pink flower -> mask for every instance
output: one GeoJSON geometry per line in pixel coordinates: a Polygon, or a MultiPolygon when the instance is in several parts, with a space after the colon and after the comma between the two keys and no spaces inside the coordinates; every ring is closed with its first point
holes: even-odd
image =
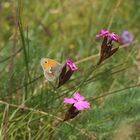
{"type": "Polygon", "coordinates": [[[88,101],[84,101],[85,97],[81,96],[79,92],[76,92],[73,96],[73,98],[64,98],[64,103],[67,104],[73,104],[74,107],[76,107],[76,109],[80,111],[85,109],[90,108],[90,103],[88,101]]]}
{"type": "Polygon", "coordinates": [[[63,67],[60,75],[59,78],[58,88],[64,84],[68,81],[75,71],[77,71],[78,68],[76,66],[72,60],[68,59],[63,67]]]}
{"type": "Polygon", "coordinates": [[[103,39],[100,52],[100,58],[98,63],[97,63],[98,65],[102,63],[102,62],[110,57],[114,54],[116,53],[119,48],[119,46],[115,48],[113,48],[113,46],[115,42],[120,43],[120,38],[117,34],[113,33],[109,33],[109,32],[108,30],[104,30],[102,29],[99,34],[96,35],[97,38],[102,37],[103,37],[103,39]]]}
{"type": "Polygon", "coordinates": [[[109,33],[108,36],[110,38],[114,41],[117,42],[119,42],[119,36],[117,34],[113,33],[109,33]]]}
{"type": "Polygon", "coordinates": [[[113,33],[109,33],[109,31],[107,30],[102,29],[99,34],[96,35],[96,38],[105,37],[109,38],[116,42],[119,42],[119,36],[117,34],[113,33]]]}
{"type": "Polygon", "coordinates": [[[76,71],[77,69],[77,68],[73,61],[69,59],[69,61],[68,59],[66,63],[67,65],[72,71],[76,71]]]}
{"type": "Polygon", "coordinates": [[[97,38],[104,37],[108,37],[109,31],[107,30],[102,29],[99,34],[96,35],[97,38]]]}

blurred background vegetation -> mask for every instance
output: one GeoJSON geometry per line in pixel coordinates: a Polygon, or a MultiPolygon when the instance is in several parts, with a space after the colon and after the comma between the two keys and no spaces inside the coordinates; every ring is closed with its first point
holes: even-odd
{"type": "Polygon", "coordinates": [[[139,74],[140,70],[140,36],[139,32],[140,28],[140,1],[136,0],[78,0],[1,0],[0,3],[0,121],[1,125],[0,130],[0,140],[45,140],[49,139],[60,140],[92,140],[96,139],[103,140],[127,140],[131,139],[140,140],[140,91],[139,86],[140,82],[140,78],[139,74]],[[122,48],[114,56],[109,59],[98,69],[94,70],[93,77],[79,88],[81,94],[91,99],[92,109],[83,112],[76,118],[68,122],[58,123],[63,117],[67,109],[63,102],[63,98],[71,95],[89,70],[89,66],[97,64],[98,58],[98,54],[100,50],[101,40],[94,37],[102,29],[107,29],[120,35],[126,30],[130,32],[134,35],[134,40],[132,44],[129,48],[122,48]],[[78,70],[73,76],[71,80],[64,86],[55,91],[50,84],[44,82],[43,72],[40,65],[40,60],[42,57],[53,58],[61,63],[70,58],[77,62],[78,70]],[[99,96],[104,94],[112,94],[103,98],[99,96]]]}

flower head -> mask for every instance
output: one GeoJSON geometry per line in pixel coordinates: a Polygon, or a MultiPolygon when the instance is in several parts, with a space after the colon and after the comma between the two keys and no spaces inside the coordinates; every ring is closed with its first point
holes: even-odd
{"type": "Polygon", "coordinates": [[[117,34],[113,33],[109,33],[108,36],[109,39],[110,37],[113,41],[118,42],[119,42],[119,36],[117,34]]]}
{"type": "Polygon", "coordinates": [[[66,64],[72,71],[76,71],[77,69],[77,68],[73,61],[69,59],[68,59],[66,63],[66,64]]]}
{"type": "Polygon", "coordinates": [[[68,59],[64,65],[60,74],[59,79],[58,87],[59,87],[67,82],[75,71],[78,69],[72,60],[68,59]]]}
{"type": "Polygon", "coordinates": [[[127,47],[131,44],[133,40],[133,36],[130,32],[126,31],[124,31],[121,35],[120,40],[121,38],[121,44],[127,44],[126,47],[127,47]]]}
{"type": "Polygon", "coordinates": [[[96,35],[97,38],[104,37],[108,37],[109,31],[107,30],[102,29],[99,34],[96,35]]]}
{"type": "Polygon", "coordinates": [[[107,30],[102,29],[99,34],[96,35],[97,38],[104,37],[110,38],[111,39],[116,42],[119,42],[119,36],[117,34],[113,33],[109,33],[109,31],[107,30]]]}
{"type": "Polygon", "coordinates": [[[72,104],[76,109],[80,111],[85,109],[90,108],[90,103],[89,102],[84,100],[86,98],[83,96],[81,96],[79,92],[76,92],[73,96],[73,98],[64,98],[64,103],[67,104],[72,104]]]}
{"type": "Polygon", "coordinates": [[[103,39],[101,47],[100,55],[100,59],[98,63],[98,65],[108,58],[111,57],[115,52],[116,54],[116,52],[119,48],[120,47],[113,48],[113,44],[116,42],[118,43],[120,42],[120,38],[117,34],[113,33],[109,33],[109,32],[108,30],[104,30],[102,29],[99,34],[96,35],[97,38],[102,37],[103,37],[103,39]]]}

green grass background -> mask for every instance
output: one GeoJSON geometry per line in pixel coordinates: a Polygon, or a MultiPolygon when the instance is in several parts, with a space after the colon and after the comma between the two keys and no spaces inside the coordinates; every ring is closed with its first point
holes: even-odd
{"type": "Polygon", "coordinates": [[[126,140],[131,139],[140,140],[140,91],[139,86],[140,82],[140,78],[139,74],[140,70],[139,62],[140,58],[140,36],[139,32],[140,26],[140,1],[136,0],[48,0],[1,0],[0,3],[0,87],[0,140],[55,140],[92,140],[96,139],[103,140],[126,140]],[[107,29],[120,35],[126,29],[134,35],[134,43],[126,49],[122,48],[113,56],[97,69],[93,69],[92,79],[78,87],[81,82],[89,71],[89,67],[96,64],[99,58],[97,55],[100,50],[101,40],[95,37],[98,32],[103,28],[107,29]],[[51,58],[63,63],[66,59],[70,58],[77,62],[78,70],[72,77],[70,81],[58,90],[53,89],[50,83],[44,83],[45,79],[40,64],[40,59],[44,57],[51,58]],[[63,105],[63,98],[71,95],[77,88],[86,98],[90,99],[91,109],[84,111],[76,118],[67,122],[62,123],[61,120],[69,106],[63,105]],[[100,95],[112,93],[113,94],[101,99],[100,95]],[[99,98],[94,100],[95,97],[99,98]]]}

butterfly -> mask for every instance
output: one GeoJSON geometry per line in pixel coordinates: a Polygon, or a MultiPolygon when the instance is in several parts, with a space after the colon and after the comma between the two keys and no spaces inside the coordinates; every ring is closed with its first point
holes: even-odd
{"type": "Polygon", "coordinates": [[[56,61],[52,59],[46,58],[42,58],[40,62],[43,70],[44,71],[44,75],[48,82],[49,81],[53,81],[57,78],[58,78],[61,72],[64,65],[59,63],[59,62],[56,61]]]}

